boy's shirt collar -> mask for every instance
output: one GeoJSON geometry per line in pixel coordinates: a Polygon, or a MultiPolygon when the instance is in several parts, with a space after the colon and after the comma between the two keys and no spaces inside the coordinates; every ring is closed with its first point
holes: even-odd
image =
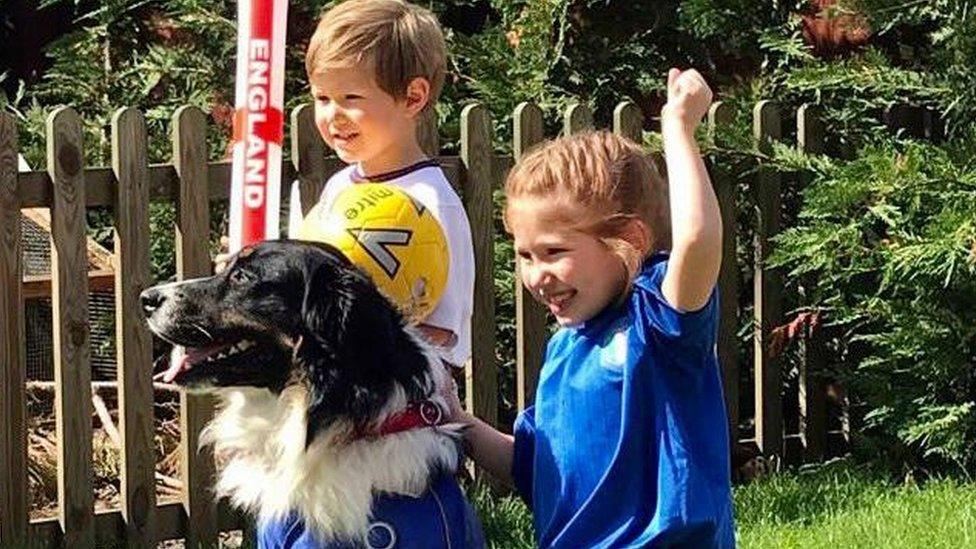
{"type": "Polygon", "coordinates": [[[377,183],[385,182],[397,179],[418,170],[431,167],[439,167],[440,165],[437,159],[432,158],[422,160],[408,166],[380,174],[372,175],[367,175],[363,173],[361,164],[357,164],[351,173],[351,180],[356,183],[368,182],[377,183]]]}

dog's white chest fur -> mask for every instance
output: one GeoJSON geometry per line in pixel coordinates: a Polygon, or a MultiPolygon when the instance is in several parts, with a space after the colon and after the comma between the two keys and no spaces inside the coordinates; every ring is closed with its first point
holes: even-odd
{"type": "MultiPolygon", "coordinates": [[[[303,386],[287,387],[279,396],[262,389],[226,389],[219,391],[224,406],[202,435],[202,444],[213,444],[216,454],[226,460],[217,484],[218,495],[228,497],[233,504],[255,515],[259,521],[276,521],[296,512],[320,539],[357,539],[368,529],[373,498],[378,493],[420,495],[427,489],[432,470],[456,471],[458,456],[456,442],[461,426],[453,425],[418,429],[377,437],[348,441],[350,425],[338,423],[317,436],[309,447],[305,449],[307,393],[303,386]]],[[[403,398],[394,399],[406,404],[403,398]]]]}

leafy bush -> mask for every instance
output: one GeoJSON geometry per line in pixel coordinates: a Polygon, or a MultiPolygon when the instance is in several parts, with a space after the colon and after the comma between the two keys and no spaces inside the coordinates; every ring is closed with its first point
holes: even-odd
{"type": "Polygon", "coordinates": [[[845,376],[850,391],[864,406],[864,420],[871,450],[893,455],[893,444],[918,449],[922,456],[935,456],[971,467],[976,445],[976,373],[973,368],[976,343],[976,169],[971,162],[976,140],[962,138],[944,147],[924,143],[885,141],[863,148],[854,160],[847,162],[821,158],[805,158],[791,165],[813,174],[812,184],[805,190],[798,223],[779,236],[775,262],[789,267],[790,280],[817,280],[807,294],[808,303],[825,312],[839,340],[838,354],[851,369],[845,376]]]}
{"type": "Polygon", "coordinates": [[[973,318],[972,306],[976,270],[974,208],[976,174],[971,158],[975,149],[971,71],[963,76],[962,59],[973,52],[973,15],[959,2],[916,3],[879,1],[858,3],[875,33],[867,47],[841,59],[826,60],[812,56],[801,44],[795,20],[766,35],[764,43],[769,69],[760,77],[763,92],[792,105],[808,102],[821,105],[825,114],[832,157],[805,157],[781,146],[771,160],[786,172],[804,171],[812,177],[794,204],[790,228],[777,240],[774,262],[787,268],[791,287],[806,284],[805,296],[793,291],[794,307],[821,309],[829,326],[838,374],[846,381],[853,399],[855,421],[864,421],[859,440],[864,456],[890,458],[895,464],[934,466],[949,463],[972,469],[976,435],[973,318]],[[901,102],[930,107],[945,123],[948,140],[941,144],[894,137],[882,121],[884,109],[901,102]]]}

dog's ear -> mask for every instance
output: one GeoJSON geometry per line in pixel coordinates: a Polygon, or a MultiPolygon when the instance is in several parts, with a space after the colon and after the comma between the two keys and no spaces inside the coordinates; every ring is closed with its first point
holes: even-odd
{"type": "Polygon", "coordinates": [[[311,443],[316,433],[341,417],[361,426],[371,423],[394,394],[397,384],[406,391],[408,398],[422,398],[425,374],[429,367],[426,356],[416,342],[405,331],[402,316],[380,293],[365,274],[354,268],[325,262],[315,268],[308,277],[302,312],[305,331],[295,355],[306,365],[306,377],[310,392],[307,443],[311,443]]]}
{"type": "Polygon", "coordinates": [[[353,285],[343,279],[350,275],[337,266],[327,263],[322,263],[306,274],[304,294],[302,306],[302,320],[305,330],[298,352],[306,350],[324,354],[331,357],[336,355],[335,343],[342,339],[347,321],[347,314],[351,310],[354,297],[351,290],[353,285]]]}

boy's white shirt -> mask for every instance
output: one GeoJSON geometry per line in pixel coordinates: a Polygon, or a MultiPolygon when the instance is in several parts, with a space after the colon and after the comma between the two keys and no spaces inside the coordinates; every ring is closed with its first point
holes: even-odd
{"type": "MultiPolygon", "coordinates": [[[[424,204],[441,225],[447,239],[450,258],[447,284],[443,295],[432,313],[421,322],[425,324],[452,331],[457,337],[456,344],[451,348],[435,347],[441,359],[457,367],[462,367],[471,355],[471,322],[475,273],[472,238],[469,221],[461,201],[439,166],[427,166],[412,171],[402,176],[383,182],[399,187],[424,204]]],[[[356,182],[352,176],[358,166],[350,165],[336,173],[328,180],[318,202],[329,208],[341,192],[356,182]]],[[[289,235],[295,234],[302,219],[298,186],[297,182],[292,185],[290,200],[289,235]]]]}

